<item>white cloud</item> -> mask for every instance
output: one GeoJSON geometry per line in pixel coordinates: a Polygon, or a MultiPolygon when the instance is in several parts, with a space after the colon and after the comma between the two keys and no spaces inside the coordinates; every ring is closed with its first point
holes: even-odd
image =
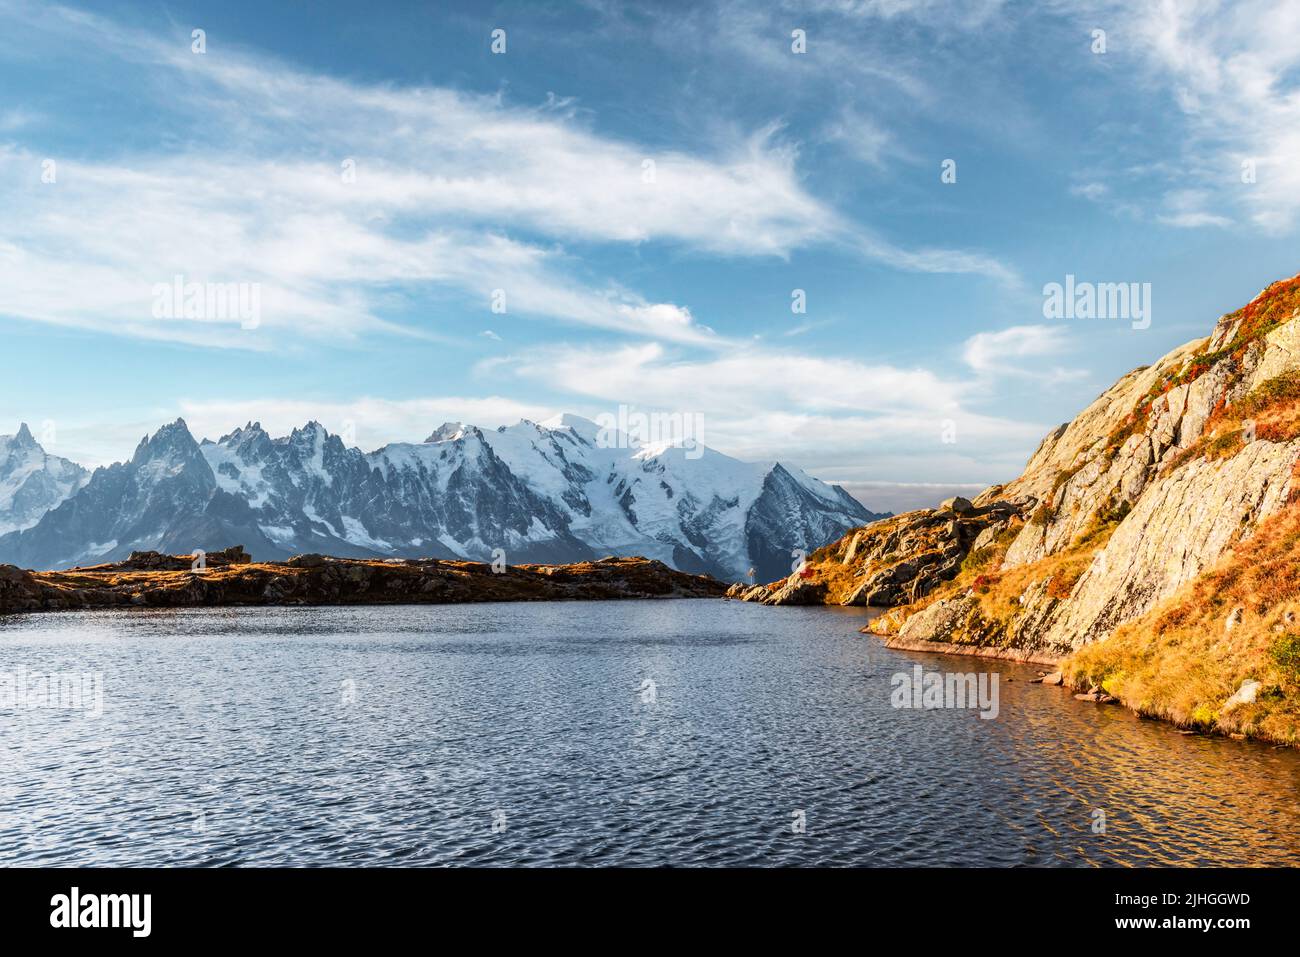
{"type": "Polygon", "coordinates": [[[1201,211],[1202,212],[1185,212],[1166,214],[1157,217],[1158,221],[1165,224],[1181,228],[1226,227],[1232,225],[1232,220],[1225,216],[1201,211]]]}
{"type": "Polygon", "coordinates": [[[652,343],[609,350],[561,347],[483,361],[479,372],[498,381],[501,376],[516,377],[574,398],[568,408],[583,414],[613,413],[624,403],[642,410],[702,414],[704,443],[743,459],[782,459],[830,480],[895,479],[920,474],[953,481],[1004,480],[1018,474],[1024,463],[1024,452],[1046,432],[1045,425],[1013,421],[974,411],[970,402],[980,390],[976,382],[950,382],[929,371],[846,359],[811,357],[755,346],[704,357],[676,355],[662,344],[652,343]]]}
{"type": "Polygon", "coordinates": [[[1082,370],[1065,369],[1059,366],[1048,367],[1040,360],[1066,352],[1069,347],[1069,337],[1064,327],[1041,325],[1016,326],[994,332],[980,332],[970,337],[964,344],[962,356],[966,364],[976,373],[983,376],[1010,376],[1057,381],[1078,378],[1085,374],[1082,370]]]}
{"type": "Polygon", "coordinates": [[[28,126],[37,121],[38,116],[30,111],[21,108],[0,111],[0,133],[9,133],[28,126]]]}
{"type": "Polygon", "coordinates": [[[970,29],[981,27],[994,17],[1000,14],[1006,5],[1006,0],[971,0],[967,2],[954,2],[950,0],[814,0],[810,3],[805,0],[797,4],[786,4],[801,9],[808,9],[839,14],[849,19],[891,19],[905,17],[931,26],[970,29]]]}
{"type": "Polygon", "coordinates": [[[846,108],[826,128],[823,135],[827,141],[838,145],[854,158],[869,165],[879,167],[884,165],[886,149],[897,149],[889,132],[873,120],[854,110],[846,108]]]}
{"type": "MultiPolygon", "coordinates": [[[[725,353],[691,353],[652,342],[611,349],[558,346],[481,361],[475,372],[497,394],[483,399],[453,396],[393,400],[368,396],[349,401],[321,401],[260,396],[237,399],[185,399],[176,406],[151,410],[124,426],[81,427],[77,422],[60,422],[61,454],[99,465],[127,455],[141,435],[180,413],[197,437],[215,438],[249,421],[259,421],[274,434],[283,434],[313,418],[339,433],[350,423],[362,448],[371,449],[391,441],[419,441],[446,419],[493,427],[528,418],[538,422],[561,410],[595,418],[603,413],[617,414],[619,407],[703,416],[700,437],[708,446],[746,460],[782,460],[829,481],[894,483],[920,474],[938,482],[1005,481],[1021,471],[1026,451],[1046,433],[1047,425],[989,415],[975,408],[984,390],[980,378],[953,382],[924,369],[795,354],[773,347],[751,345],[725,353]],[[505,398],[519,382],[542,388],[549,397],[545,404],[505,398]]],[[[1006,329],[968,343],[968,361],[983,375],[993,368],[990,357],[1014,353],[1026,358],[1050,354],[1051,336],[1006,329]]]]}
{"type": "Polygon", "coordinates": [[[704,406],[717,407],[738,403],[749,405],[771,404],[790,409],[868,412],[893,412],[903,409],[923,408],[934,414],[956,407],[960,390],[924,369],[900,369],[885,364],[869,365],[854,360],[816,357],[756,348],[737,348],[722,356],[676,359],[661,344],[653,343],[612,349],[558,347],[483,363],[486,371],[506,370],[524,378],[563,385],[576,394],[615,399],[623,389],[636,393],[637,400],[667,407],[685,401],[685,396],[704,406]]]}
{"type": "Polygon", "coordinates": [[[1164,201],[1166,211],[1156,217],[1160,222],[1180,228],[1225,227],[1232,225],[1232,220],[1225,216],[1209,212],[1206,208],[1214,201],[1209,192],[1203,189],[1178,189],[1167,192],[1164,201]]]}
{"type": "Polygon", "coordinates": [[[1096,181],[1073,185],[1070,189],[1070,193],[1095,202],[1099,201],[1108,195],[1110,189],[1104,184],[1096,181]]]}

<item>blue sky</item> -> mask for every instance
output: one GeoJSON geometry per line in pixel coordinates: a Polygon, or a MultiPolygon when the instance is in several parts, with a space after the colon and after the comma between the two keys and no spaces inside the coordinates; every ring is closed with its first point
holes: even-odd
{"type": "Polygon", "coordinates": [[[613,3],[422,4],[118,2],[103,10],[0,0],[0,432],[42,424],[51,451],[94,465],[126,457],[140,436],[179,414],[210,438],[254,418],[278,433],[313,417],[365,447],[424,437],[445,419],[493,426],[568,410],[593,417],[619,408],[702,414],[704,443],[744,459],[780,458],[850,488],[872,508],[908,507],[956,486],[1011,479],[1048,429],[1075,414],[1120,375],[1209,330],[1216,318],[1300,267],[1300,45],[1300,2],[1171,4],[871,2],[660,4],[653,13],[613,3]],[[1043,318],[1043,287],[1070,274],[1086,281],[1151,283],[1152,322],[1043,318]],[[261,301],[258,322],[154,316],[158,288],[180,274],[187,281],[256,285],[261,301]],[[506,52],[492,53],[492,30],[505,29],[506,52]],[[806,31],[806,53],[791,50],[794,29],[806,31]],[[804,290],[806,313],[791,311],[793,290],[804,290]],[[205,31],[206,53],[193,52],[193,30],[205,31]],[[940,181],[947,160],[956,161],[956,182],[940,181]]]}

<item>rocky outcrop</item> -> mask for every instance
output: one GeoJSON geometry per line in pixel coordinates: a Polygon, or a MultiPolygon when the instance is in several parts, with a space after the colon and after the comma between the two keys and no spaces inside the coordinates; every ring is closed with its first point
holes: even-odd
{"type": "MultiPolygon", "coordinates": [[[[115,571],[188,571],[193,569],[199,554],[180,556],[164,554],[157,551],[133,551],[126,560],[119,562],[98,564],[74,569],[80,571],[110,572],[115,571]]],[[[211,568],[250,563],[252,559],[241,544],[203,554],[203,562],[206,567],[211,568]]]]}
{"type": "Polygon", "coordinates": [[[827,587],[824,582],[803,578],[796,574],[791,576],[781,587],[758,598],[762,603],[768,605],[812,605],[823,604],[826,596],[827,587]]]}
{"type": "MultiPolygon", "coordinates": [[[[1124,623],[1137,620],[1226,560],[1264,524],[1287,509],[1300,495],[1300,280],[1299,276],[1271,285],[1243,308],[1219,319],[1211,335],[1177,348],[1155,363],[1127,374],[1075,418],[1047,434],[1019,477],[968,500],[954,497],[935,509],[912,512],[859,528],[810,557],[809,576],[824,585],[828,603],[889,607],[866,628],[896,645],[1057,661],[1111,635],[1124,623]]],[[[1250,605],[1237,615],[1228,607],[1217,613],[1219,636],[1236,641],[1237,631],[1224,623],[1251,617],[1250,605]]],[[[766,587],[761,600],[777,604],[789,585],[766,587]]],[[[806,583],[798,594],[813,594],[806,583]]]]}
{"type": "Polygon", "coordinates": [[[306,554],[282,563],[224,562],[193,572],[189,556],[169,556],[171,564],[148,558],[142,563],[167,566],[149,568],[127,567],[131,563],[59,572],[37,572],[0,564],[0,613],[127,607],[190,607],[264,605],[408,604],[585,599],[720,597],[726,587],[715,579],[678,572],[657,561],[640,558],[612,558],[561,566],[514,565],[497,571],[490,564],[437,560],[355,560],[306,554]]]}
{"type": "Polygon", "coordinates": [[[981,542],[990,540],[1020,521],[1021,504],[1001,500],[979,505],[962,498],[953,498],[934,509],[919,510],[892,517],[847,533],[843,539],[813,553],[799,583],[794,576],[777,583],[752,589],[743,597],[769,604],[807,603],[810,596],[818,595],[821,602],[843,605],[889,607],[917,602],[959,574],[964,557],[981,542]]]}

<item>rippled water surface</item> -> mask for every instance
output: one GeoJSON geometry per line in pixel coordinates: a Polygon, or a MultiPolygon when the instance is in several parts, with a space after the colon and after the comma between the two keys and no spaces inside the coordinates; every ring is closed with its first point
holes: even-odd
{"type": "Polygon", "coordinates": [[[101,672],[104,683],[103,716],[66,709],[0,708],[0,863],[10,864],[966,865],[1300,864],[1300,754],[1256,744],[1184,735],[1116,708],[1078,703],[1060,690],[1027,683],[1037,670],[1013,664],[889,651],[859,632],[862,612],[700,600],[318,609],[237,609],[59,614],[0,618],[0,672],[101,672]],[[987,721],[971,710],[896,710],[890,706],[891,676],[920,664],[928,670],[1000,672],[1000,714],[987,721]]]}

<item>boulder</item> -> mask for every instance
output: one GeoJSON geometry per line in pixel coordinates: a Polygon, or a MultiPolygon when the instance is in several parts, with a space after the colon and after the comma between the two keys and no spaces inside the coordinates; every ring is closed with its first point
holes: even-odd
{"type": "Polygon", "coordinates": [[[955,515],[966,516],[975,514],[977,510],[973,503],[969,500],[960,496],[956,496],[943,500],[936,511],[943,513],[950,513],[955,515]]]}
{"type": "Polygon", "coordinates": [[[937,642],[948,642],[957,628],[964,623],[976,606],[975,600],[967,597],[940,600],[908,618],[899,630],[899,637],[903,639],[937,642]]]}
{"type": "Polygon", "coordinates": [[[242,545],[233,545],[221,550],[206,553],[206,562],[210,566],[250,564],[253,558],[247,553],[242,545]]]}
{"type": "Polygon", "coordinates": [[[823,582],[791,576],[782,587],[762,600],[765,605],[804,605],[823,604],[828,586],[823,582]]]}
{"type": "Polygon", "coordinates": [[[1222,714],[1231,710],[1242,705],[1254,703],[1262,686],[1260,681],[1248,679],[1243,681],[1237,691],[1227,699],[1221,709],[1222,714]]]}

